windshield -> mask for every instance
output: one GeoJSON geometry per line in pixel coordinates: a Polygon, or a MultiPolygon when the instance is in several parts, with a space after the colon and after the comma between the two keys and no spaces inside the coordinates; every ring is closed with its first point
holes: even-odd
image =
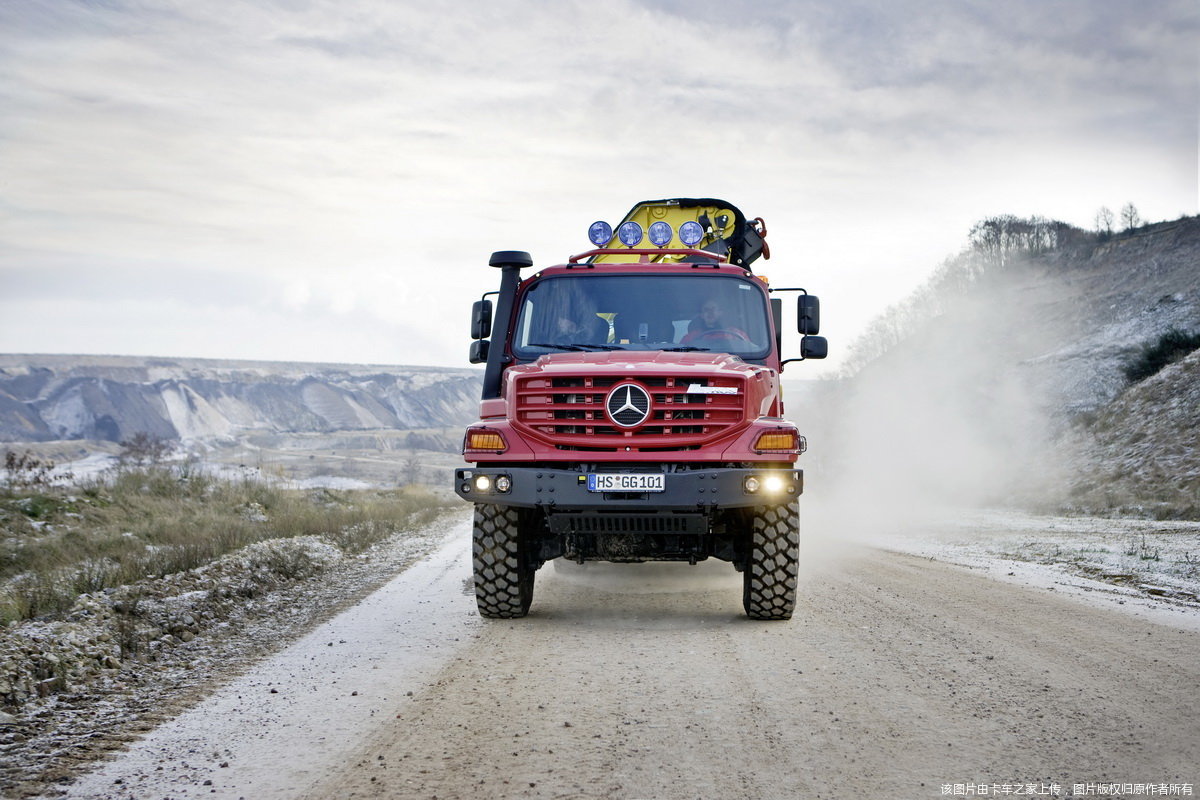
{"type": "Polygon", "coordinates": [[[617,275],[555,276],[538,281],[525,293],[519,313],[513,350],[519,358],[531,359],[550,352],[621,350],[664,350],[725,352],[749,358],[765,358],[771,346],[764,293],[749,281],[733,277],[707,276],[690,272],[678,275],[617,275]]]}

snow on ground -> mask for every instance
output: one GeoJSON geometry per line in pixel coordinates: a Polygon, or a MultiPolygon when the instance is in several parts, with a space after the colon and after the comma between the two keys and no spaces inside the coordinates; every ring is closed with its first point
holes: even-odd
{"type": "Polygon", "coordinates": [[[117,466],[118,460],[115,456],[104,453],[92,453],[83,458],[56,465],[53,474],[54,481],[66,481],[68,477],[75,482],[80,482],[94,479],[117,466]]]}
{"type": "Polygon", "coordinates": [[[860,538],[866,544],[958,565],[1004,580],[1073,595],[1094,604],[1116,608],[1177,626],[1200,631],[1200,522],[1041,516],[1005,510],[948,513],[918,524],[909,523],[860,538]]]}
{"type": "MultiPolygon", "coordinates": [[[[307,490],[320,488],[345,491],[388,488],[381,483],[335,475],[319,475],[301,479],[282,478],[256,466],[202,462],[188,465],[189,469],[196,469],[220,480],[264,482],[285,489],[307,490]]],[[[95,453],[81,459],[57,465],[53,473],[54,481],[64,483],[82,483],[102,478],[116,469],[120,463],[118,458],[109,454],[95,453]]],[[[178,467],[187,464],[188,458],[184,454],[166,460],[165,465],[178,467]]]]}
{"type": "Polygon", "coordinates": [[[347,490],[362,490],[374,488],[382,488],[382,485],[344,476],[315,476],[310,478],[287,480],[282,481],[281,485],[285,488],[303,490],[321,488],[346,491],[347,490]]]}

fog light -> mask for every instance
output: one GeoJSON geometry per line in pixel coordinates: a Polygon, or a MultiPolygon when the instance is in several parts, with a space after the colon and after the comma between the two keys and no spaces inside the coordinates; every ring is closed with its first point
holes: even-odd
{"type": "Polygon", "coordinates": [[[511,480],[509,476],[505,475],[501,475],[496,478],[495,483],[495,487],[498,492],[507,493],[511,488],[511,480]]]}
{"type": "Polygon", "coordinates": [[[475,490],[482,492],[488,492],[491,488],[492,482],[489,476],[485,475],[477,475],[474,481],[475,490]]]}
{"type": "Polygon", "coordinates": [[[465,482],[461,484],[461,491],[464,493],[469,493],[471,490],[471,482],[465,482]]]}
{"type": "Polygon", "coordinates": [[[752,494],[757,493],[760,488],[760,482],[758,478],[754,476],[747,476],[744,481],[744,488],[746,492],[752,494]]]}
{"type": "Polygon", "coordinates": [[[782,478],[776,475],[770,475],[765,478],[763,482],[764,489],[767,493],[776,494],[782,491],[784,487],[784,482],[782,478]]]}

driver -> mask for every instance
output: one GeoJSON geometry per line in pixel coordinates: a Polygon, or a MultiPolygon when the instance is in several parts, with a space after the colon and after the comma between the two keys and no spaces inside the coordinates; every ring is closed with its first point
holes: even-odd
{"type": "Polygon", "coordinates": [[[594,332],[596,326],[583,322],[577,321],[569,316],[561,314],[557,316],[551,342],[558,344],[589,343],[596,338],[594,332]]]}
{"type": "Polygon", "coordinates": [[[542,341],[563,345],[591,343],[604,341],[599,332],[602,322],[596,315],[592,298],[579,286],[577,281],[554,281],[551,287],[551,295],[546,304],[546,322],[549,328],[542,341]]]}
{"type": "Polygon", "coordinates": [[[716,300],[711,299],[704,302],[700,309],[699,315],[690,322],[688,332],[681,340],[680,344],[687,344],[695,340],[704,338],[715,339],[740,339],[749,341],[750,337],[743,331],[726,323],[723,311],[716,300]]]}

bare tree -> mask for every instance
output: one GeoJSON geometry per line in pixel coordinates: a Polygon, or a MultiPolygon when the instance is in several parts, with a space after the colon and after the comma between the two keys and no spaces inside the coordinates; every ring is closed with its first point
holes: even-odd
{"type": "Polygon", "coordinates": [[[418,483],[421,477],[422,470],[418,455],[417,449],[410,444],[408,451],[408,456],[403,463],[402,478],[404,485],[412,485],[418,483]]]}
{"type": "Polygon", "coordinates": [[[131,462],[138,466],[159,464],[163,459],[173,451],[175,447],[174,443],[162,437],[144,432],[137,432],[131,439],[120,442],[122,450],[118,458],[123,462],[131,462]]]}
{"type": "Polygon", "coordinates": [[[971,230],[969,239],[972,250],[984,258],[986,265],[1005,267],[1016,257],[1042,254],[1058,247],[1058,236],[1064,224],[1036,215],[1025,219],[1009,214],[984,219],[976,223],[971,230]]]}
{"type": "MultiPolygon", "coordinates": [[[[967,248],[956,256],[946,259],[925,282],[908,297],[888,307],[868,324],[862,334],[849,345],[848,352],[842,362],[842,375],[854,375],[867,364],[886,353],[913,333],[925,321],[943,314],[977,285],[995,275],[1015,261],[1053,251],[1070,242],[1082,231],[1062,222],[1035,215],[1027,218],[1006,214],[980,220],[971,228],[967,248]]],[[[1107,224],[1111,230],[1112,212],[1102,209],[1107,215],[1107,224]]]]}
{"type": "Polygon", "coordinates": [[[1103,238],[1108,238],[1112,236],[1115,219],[1113,212],[1105,206],[1103,206],[1096,212],[1095,221],[1096,232],[1103,238]]]}
{"type": "Polygon", "coordinates": [[[401,475],[404,482],[404,486],[410,486],[421,481],[421,463],[418,457],[418,438],[415,433],[409,433],[405,441],[408,446],[408,456],[404,461],[403,469],[401,475]]]}
{"type": "Polygon", "coordinates": [[[1133,230],[1141,225],[1141,219],[1137,209],[1132,202],[1128,202],[1121,210],[1121,220],[1123,231],[1128,232],[1133,230]]]}

